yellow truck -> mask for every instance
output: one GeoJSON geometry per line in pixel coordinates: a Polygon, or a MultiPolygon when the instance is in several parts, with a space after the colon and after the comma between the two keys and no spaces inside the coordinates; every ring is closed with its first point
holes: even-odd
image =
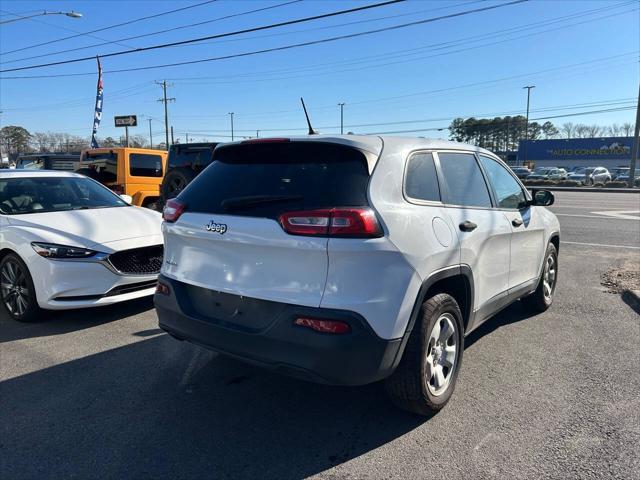
{"type": "Polygon", "coordinates": [[[130,196],[134,205],[155,209],[159,208],[158,203],[160,188],[166,169],[167,151],[149,149],[116,147],[118,148],[105,148],[89,149],[82,151],[80,159],[74,171],[88,176],[100,182],[118,194],[124,194],[130,196]]]}

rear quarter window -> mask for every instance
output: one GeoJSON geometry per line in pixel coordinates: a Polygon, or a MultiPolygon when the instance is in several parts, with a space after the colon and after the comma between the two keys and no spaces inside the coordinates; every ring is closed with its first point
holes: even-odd
{"type": "Polygon", "coordinates": [[[178,146],[172,147],[169,153],[168,164],[169,168],[191,168],[197,171],[201,170],[210,164],[212,160],[212,156],[215,144],[210,145],[178,146]]]}
{"type": "Polygon", "coordinates": [[[129,163],[130,175],[144,177],[163,177],[162,157],[160,155],[131,153],[129,156],[129,163]]]}
{"type": "Polygon", "coordinates": [[[433,155],[427,152],[420,152],[414,154],[409,158],[405,174],[405,195],[411,199],[427,201],[440,201],[440,193],[433,155]]]}
{"type": "Polygon", "coordinates": [[[179,195],[179,199],[186,203],[186,211],[247,216],[276,218],[285,211],[306,210],[347,206],[368,206],[367,191],[369,175],[365,156],[359,151],[348,146],[316,142],[289,142],[274,144],[240,144],[215,149],[212,163],[179,195]]]}

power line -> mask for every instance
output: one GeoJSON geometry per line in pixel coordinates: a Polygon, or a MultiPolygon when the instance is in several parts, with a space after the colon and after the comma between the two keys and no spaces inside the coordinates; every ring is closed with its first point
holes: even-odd
{"type": "MultiPolygon", "coordinates": [[[[634,9],[575,23],[562,25],[558,28],[554,28],[493,42],[481,44],[474,42],[474,46],[430,55],[397,60],[398,57],[406,57],[418,55],[417,51],[432,48],[437,51],[448,47],[455,43],[464,44],[469,40],[500,35],[503,30],[496,33],[479,35],[442,43],[434,44],[416,49],[395,51],[386,54],[363,57],[347,61],[333,62],[300,68],[297,69],[309,71],[331,65],[365,63],[372,59],[392,56],[394,61],[338,70],[334,68],[324,71],[282,77],[262,78],[251,80],[239,80],[238,77],[290,71],[295,69],[286,69],[232,75],[234,81],[224,82],[189,82],[190,85],[201,84],[217,84],[247,82],[281,81],[289,79],[304,78],[311,75],[315,76],[357,71],[367,68],[377,68],[436,57],[494,45],[545,33],[589,22],[596,21],[634,11],[634,9]],[[407,53],[412,51],[416,53],[407,53]]],[[[216,77],[200,77],[201,78],[226,78],[226,75],[216,77]]],[[[194,80],[198,77],[188,77],[183,80],[194,80]]],[[[557,23],[554,21],[549,22],[536,22],[539,23],[557,23]]],[[[180,80],[180,78],[173,78],[173,80],[180,80]]],[[[525,26],[521,30],[529,28],[525,26]]]]}
{"type": "MultiPolygon", "coordinates": [[[[635,99],[630,99],[592,102],[545,107],[531,110],[533,112],[550,112],[572,108],[605,107],[612,106],[612,108],[601,109],[582,112],[572,112],[565,114],[542,117],[538,117],[530,120],[544,120],[556,118],[560,118],[598,113],[603,113],[630,110],[635,106],[623,104],[635,104],[635,99]],[[624,105],[614,107],[614,105],[624,105]]],[[[355,128],[377,126],[388,126],[415,123],[423,123],[441,121],[451,121],[457,118],[466,118],[467,122],[472,118],[477,118],[476,123],[480,123],[482,119],[487,119],[487,117],[504,116],[508,116],[514,114],[523,118],[521,109],[515,111],[501,112],[479,113],[426,119],[373,123],[344,125],[344,127],[350,129],[355,128]]],[[[262,128],[258,129],[263,132],[307,131],[309,128],[297,127],[273,127],[268,129],[262,128]]],[[[189,133],[202,134],[209,132],[228,132],[228,129],[222,130],[214,130],[210,129],[204,130],[190,129],[189,133]]],[[[439,130],[447,129],[449,127],[434,127],[424,129],[404,130],[399,132],[439,130]]],[[[513,118],[508,119],[504,118],[501,122],[492,122],[493,125],[497,124],[514,122],[513,118]]],[[[340,126],[332,125],[327,126],[319,126],[318,129],[338,129],[340,126]]],[[[236,129],[237,132],[252,132],[256,129],[236,129]]]]}
{"type": "MultiPolygon", "coordinates": [[[[186,65],[254,55],[258,54],[285,50],[298,47],[318,44],[393,30],[481,12],[527,2],[530,0],[514,0],[507,3],[460,12],[382,28],[324,39],[256,51],[189,61],[127,69],[112,70],[107,73],[135,71],[186,65]]],[[[147,47],[139,49],[102,55],[101,58],[129,53],[137,52],[191,43],[207,39],[218,38],[261,30],[328,17],[365,9],[374,8],[406,0],[389,0],[389,1],[348,10],[290,21],[233,32],[166,44],[147,47]]],[[[1,73],[39,68],[93,59],[95,57],[84,57],[84,58],[10,69],[0,70],[1,73]]]]}
{"type": "MultiPolygon", "coordinates": [[[[338,11],[271,24],[240,30],[179,41],[122,51],[108,53],[100,55],[101,58],[106,58],[140,52],[172,47],[208,40],[227,37],[247,33],[275,28],[343,15],[386,6],[407,1],[405,0],[387,0],[383,2],[338,11]]],[[[5,72],[18,71],[79,62],[95,59],[93,56],[79,58],[48,63],[14,68],[10,69],[0,70],[0,73],[5,72]]],[[[525,2],[529,0],[515,0],[515,3],[525,2]]]]}
{"type": "MultiPolygon", "coordinates": [[[[251,10],[228,15],[209,20],[199,22],[175,27],[158,31],[132,36],[110,41],[106,41],[106,39],[99,39],[105,42],[53,52],[2,62],[0,64],[6,64],[55,55],[97,47],[115,43],[120,45],[120,42],[152,36],[166,33],[177,30],[199,26],[227,19],[273,9],[292,4],[301,2],[303,0],[291,0],[286,2],[251,10]]],[[[123,46],[134,50],[136,47],[123,46]]]]}
{"type": "MultiPolygon", "coordinates": [[[[212,76],[180,77],[173,77],[172,80],[189,80],[233,78],[235,82],[238,77],[249,76],[260,76],[273,73],[285,73],[346,64],[361,63],[369,59],[373,60],[388,57],[396,58],[400,55],[414,55],[423,50],[438,47],[508,34],[515,31],[519,32],[532,29],[542,25],[546,26],[556,23],[561,23],[568,19],[574,19],[599,13],[605,10],[611,10],[618,7],[636,3],[632,0],[611,6],[579,12],[575,14],[568,15],[512,27],[498,31],[465,37],[455,40],[425,45],[417,48],[396,50],[381,54],[371,55],[338,61],[328,62],[301,67],[299,66],[280,69],[261,71],[253,71],[249,73],[212,76]]],[[[352,22],[304,30],[308,31],[335,27],[371,21],[372,20],[362,20],[364,21],[352,22]]],[[[294,33],[299,33],[299,31],[249,37],[242,39],[258,39],[270,36],[294,33]]],[[[599,20],[607,17],[600,16],[593,20],[599,20]]],[[[563,28],[570,26],[563,22],[563,28]]],[[[614,15],[619,15],[627,12],[619,12],[614,15]]],[[[394,15],[388,18],[403,15],[394,15]]],[[[379,17],[375,20],[388,17],[379,17]]]]}
{"type": "MultiPolygon", "coordinates": [[[[79,31],[62,25],[47,22],[39,19],[33,18],[26,18],[30,21],[53,27],[64,30],[69,31],[76,33],[80,33],[79,31]]],[[[88,37],[93,38],[99,40],[105,41],[106,39],[95,35],[87,34],[88,37]]],[[[116,44],[126,48],[136,48],[129,45],[123,43],[115,42],[116,44]]],[[[4,10],[0,10],[0,12],[5,12],[10,15],[20,17],[20,15],[10,12],[4,10]]]]}
{"type": "MultiPolygon", "coordinates": [[[[530,119],[530,121],[547,120],[558,118],[565,118],[570,117],[613,112],[622,111],[635,110],[636,106],[632,106],[628,107],[620,107],[608,109],[595,110],[584,112],[578,112],[552,116],[540,117],[530,119]]],[[[374,132],[362,133],[365,135],[377,135],[386,134],[407,133],[429,131],[441,131],[448,130],[448,126],[444,127],[435,127],[423,129],[403,130],[379,132],[374,132]]],[[[503,121],[501,122],[495,122],[501,124],[510,122],[508,121],[503,121]]]]}
{"type": "Polygon", "coordinates": [[[77,34],[45,42],[40,43],[1,53],[5,55],[41,46],[59,42],[78,37],[128,25],[142,21],[194,8],[207,4],[210,4],[219,0],[208,0],[203,2],[176,9],[142,17],[124,22],[77,34]]]}

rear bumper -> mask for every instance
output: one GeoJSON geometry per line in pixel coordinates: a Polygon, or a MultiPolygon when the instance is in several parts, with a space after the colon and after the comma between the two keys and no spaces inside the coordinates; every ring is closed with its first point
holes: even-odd
{"type": "Polygon", "coordinates": [[[216,307],[234,312],[232,316],[246,314],[255,315],[257,306],[264,302],[264,311],[273,313],[273,318],[266,323],[262,319],[255,323],[243,316],[243,325],[230,322],[228,318],[220,319],[202,315],[195,310],[186,291],[190,286],[161,275],[159,280],[170,287],[169,295],[155,294],[154,300],[161,328],[180,340],[185,340],[256,365],[275,370],[284,374],[320,383],[340,385],[362,385],[380,380],[391,374],[399,361],[399,352],[402,339],[385,340],[378,337],[364,319],[356,313],[339,310],[307,307],[259,300],[227,294],[216,295],[216,307]],[[313,316],[321,318],[336,319],[349,323],[351,330],[349,334],[336,335],[319,333],[292,323],[299,316],[313,316]],[[249,325],[260,325],[256,329],[249,325]]]}

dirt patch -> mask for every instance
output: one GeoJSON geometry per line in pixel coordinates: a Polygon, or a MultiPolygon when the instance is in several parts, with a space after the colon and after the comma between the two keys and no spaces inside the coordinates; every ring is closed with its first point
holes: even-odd
{"type": "Polygon", "coordinates": [[[601,275],[601,285],[605,288],[607,293],[621,293],[628,290],[632,291],[636,291],[640,290],[640,271],[637,264],[627,264],[622,267],[611,269],[601,275]]]}

